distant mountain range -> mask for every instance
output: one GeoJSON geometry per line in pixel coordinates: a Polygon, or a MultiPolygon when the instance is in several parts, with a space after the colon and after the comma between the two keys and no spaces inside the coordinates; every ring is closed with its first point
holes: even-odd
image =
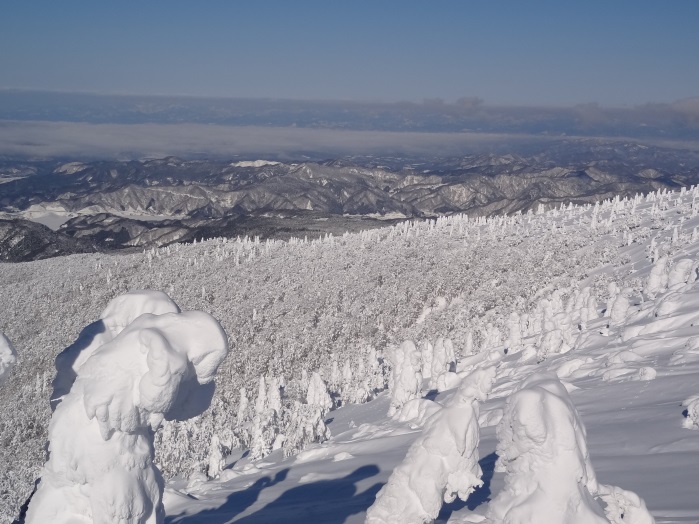
{"type": "Polygon", "coordinates": [[[0,207],[5,219],[0,251],[4,260],[24,260],[78,251],[158,246],[219,236],[255,235],[278,238],[312,236],[377,227],[405,218],[425,218],[462,212],[472,215],[525,212],[543,204],[550,207],[569,202],[589,203],[615,195],[631,195],[661,188],[677,188],[699,183],[699,163],[696,153],[627,143],[586,140],[571,140],[535,154],[484,154],[435,159],[355,157],[329,161],[290,163],[260,160],[229,162],[178,159],[174,157],[143,161],[53,162],[3,161],[0,169],[0,207]],[[22,244],[16,237],[26,235],[28,245],[56,245],[55,249],[7,249],[8,242],[22,244]],[[55,231],[28,225],[27,219],[51,225],[55,231]],[[15,221],[17,231],[10,234],[10,219],[15,221]]]}

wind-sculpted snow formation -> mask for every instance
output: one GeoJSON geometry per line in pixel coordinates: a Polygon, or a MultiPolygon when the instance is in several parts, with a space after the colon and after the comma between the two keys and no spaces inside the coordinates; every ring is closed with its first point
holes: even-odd
{"type": "Polygon", "coordinates": [[[2,384],[6,377],[8,377],[16,362],[16,351],[14,347],[7,337],[0,332],[0,385],[2,384]]]}
{"type": "Polygon", "coordinates": [[[497,453],[505,473],[504,488],[489,506],[488,521],[493,524],[521,524],[535,522],[543,524],[592,524],[615,523],[654,524],[654,519],[647,510],[644,501],[636,494],[618,487],[598,484],[588,453],[586,429],[563,383],[552,373],[533,374],[523,381],[519,389],[507,399],[503,417],[497,427],[498,444],[497,453]]]}
{"type": "Polygon", "coordinates": [[[533,375],[523,382],[521,389],[508,398],[503,417],[497,428],[498,440],[497,453],[506,472],[505,487],[490,505],[489,517],[493,523],[498,523],[584,524],[606,523],[604,513],[593,497],[599,490],[587,448],[585,428],[565,388],[555,375],[533,375]]]}
{"type": "Polygon", "coordinates": [[[219,365],[228,352],[226,335],[217,321],[206,313],[196,311],[180,312],[167,295],[150,292],[137,292],[113,299],[102,315],[104,344],[97,346],[98,334],[73,361],[74,383],[55,410],[49,428],[49,459],[42,471],[40,483],[29,505],[26,522],[39,524],[48,522],[153,523],[165,521],[162,503],[163,478],[153,463],[153,434],[165,419],[184,420],[202,413],[209,405],[213,391],[210,386],[219,365]]]}
{"type": "Polygon", "coordinates": [[[457,496],[465,502],[474,489],[482,485],[482,472],[478,462],[479,426],[479,403],[486,399],[495,379],[495,368],[491,366],[475,371],[463,379],[457,391],[444,407],[429,418],[420,437],[412,444],[405,459],[393,472],[387,483],[378,494],[375,502],[367,512],[366,524],[421,524],[434,521],[437,517],[443,502],[452,502],[457,496]]]}
{"type": "Polygon", "coordinates": [[[56,370],[56,375],[53,381],[53,393],[51,399],[52,410],[56,407],[64,395],[69,392],[75,380],[78,370],[93,353],[97,349],[114,338],[135,319],[141,315],[147,313],[158,315],[166,313],[180,313],[179,307],[163,292],[148,290],[136,290],[116,297],[112,299],[102,313],[99,319],[82,330],[77,340],[58,355],[55,362],[56,370]]]}
{"type": "MultiPolygon", "coordinates": [[[[165,420],[155,435],[155,460],[168,482],[164,505],[173,522],[220,521],[269,522],[273,521],[362,522],[378,491],[468,374],[496,365],[495,384],[487,400],[479,404],[481,486],[462,503],[443,504],[438,521],[483,522],[494,500],[507,493],[504,474],[493,469],[496,448],[495,427],[504,418],[507,399],[534,373],[554,373],[564,385],[577,412],[587,429],[586,444],[598,481],[597,491],[586,488],[610,523],[650,522],[644,503],[658,522],[690,522],[699,519],[696,479],[699,445],[696,435],[699,368],[699,188],[675,192],[657,191],[631,198],[613,198],[594,205],[572,205],[503,217],[475,218],[458,215],[324,239],[262,242],[254,238],[218,239],[116,256],[91,254],[0,267],[0,329],[21,351],[21,357],[0,389],[0,503],[0,522],[15,516],[39,474],[50,415],[54,358],[94,319],[109,300],[132,289],[164,289],[184,308],[210,311],[234,337],[228,358],[221,364],[210,408],[193,420],[165,420]]],[[[567,432],[555,426],[551,439],[567,432]]]]}

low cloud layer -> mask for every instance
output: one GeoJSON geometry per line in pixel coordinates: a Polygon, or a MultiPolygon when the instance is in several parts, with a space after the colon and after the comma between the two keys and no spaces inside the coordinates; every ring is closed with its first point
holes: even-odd
{"type": "Polygon", "coordinates": [[[150,157],[181,156],[187,158],[207,157],[240,158],[302,159],[305,155],[313,159],[356,155],[404,155],[421,156],[450,155],[504,148],[510,145],[541,141],[538,137],[467,133],[423,133],[333,130],[247,126],[243,127],[191,124],[94,124],[67,122],[24,122],[0,121],[0,154],[8,157],[97,159],[102,158],[135,159],[150,157]]]}
{"type": "Polygon", "coordinates": [[[611,137],[629,137],[638,139],[683,140],[699,141],[699,98],[690,98],[667,104],[651,104],[622,108],[605,107],[594,103],[568,107],[503,107],[488,105],[476,97],[465,97],[451,104],[438,99],[426,100],[422,103],[400,103],[222,98],[197,98],[158,96],[127,96],[0,90],[0,120],[25,121],[80,122],[95,124],[207,124],[225,126],[246,126],[364,131],[429,133],[483,133],[517,135],[611,137]]]}

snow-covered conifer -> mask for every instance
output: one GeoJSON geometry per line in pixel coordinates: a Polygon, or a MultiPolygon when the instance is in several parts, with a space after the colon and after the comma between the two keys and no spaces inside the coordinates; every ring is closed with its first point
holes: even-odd
{"type": "Polygon", "coordinates": [[[608,298],[606,304],[604,315],[605,317],[609,317],[611,315],[612,307],[617,296],[621,292],[618,286],[615,282],[611,282],[608,286],[608,298]]]}
{"type": "Polygon", "coordinates": [[[648,510],[644,500],[639,497],[636,493],[614,486],[599,484],[599,489],[598,493],[599,497],[606,505],[605,510],[605,514],[611,524],[655,524],[655,520],[648,510]]]}
{"type": "Polygon", "coordinates": [[[420,354],[415,345],[412,341],[406,340],[392,352],[391,393],[391,402],[388,414],[392,416],[408,401],[418,396],[421,388],[422,382],[420,354]]]}
{"type": "Polygon", "coordinates": [[[694,262],[692,259],[685,258],[677,261],[670,270],[668,276],[667,287],[671,290],[680,288],[685,285],[689,281],[694,262]]]}
{"type": "Polygon", "coordinates": [[[684,401],[682,405],[686,408],[686,412],[685,419],[683,422],[683,426],[688,429],[699,429],[699,395],[691,397],[684,401]]]}
{"type": "Polygon", "coordinates": [[[114,339],[123,329],[141,315],[148,314],[161,315],[167,313],[179,313],[180,309],[168,295],[160,291],[146,290],[136,290],[116,297],[109,302],[97,320],[83,329],[75,342],[62,351],[55,359],[56,375],[53,384],[53,393],[51,399],[51,408],[55,409],[62,397],[69,392],[80,368],[92,354],[98,348],[114,339]]]}
{"type": "Polygon", "coordinates": [[[332,360],[330,376],[328,382],[331,392],[336,395],[340,394],[341,390],[342,382],[342,377],[340,372],[339,365],[334,355],[332,355],[332,360]]]}
{"type": "Polygon", "coordinates": [[[474,346],[473,335],[472,331],[469,330],[466,335],[465,345],[464,350],[464,355],[469,356],[474,354],[474,346]]]}
{"type": "Polygon", "coordinates": [[[217,434],[215,432],[211,437],[208,456],[207,475],[210,478],[217,478],[220,474],[225,464],[224,452],[222,444],[217,434]]]}
{"type": "Polygon", "coordinates": [[[433,358],[434,354],[434,347],[430,342],[426,340],[423,344],[423,348],[421,353],[422,365],[422,371],[423,379],[427,379],[431,378],[431,374],[433,358]]]}
{"type": "Polygon", "coordinates": [[[0,333],[0,385],[8,377],[16,362],[16,351],[14,347],[7,337],[2,333],[0,333]]]}
{"type": "Polygon", "coordinates": [[[132,523],[163,522],[164,516],[162,504],[163,479],[153,463],[153,433],[165,418],[183,420],[199,414],[208,407],[212,390],[204,385],[211,383],[219,365],[227,353],[227,338],[218,322],[206,313],[191,311],[182,313],[148,314],[138,316],[111,341],[95,349],[79,369],[73,387],[56,409],[49,427],[50,457],[43,470],[39,486],[29,505],[26,523],[55,522],[58,516],[64,521],[125,522],[132,523]]]}
{"type": "Polygon", "coordinates": [[[519,390],[508,398],[502,419],[497,428],[498,443],[497,452],[506,472],[504,488],[490,504],[488,517],[495,524],[517,522],[536,522],[540,524],[575,524],[608,523],[601,506],[594,500],[598,487],[587,449],[585,428],[565,388],[555,375],[537,374],[528,378],[519,390]]]}
{"type": "Polygon", "coordinates": [[[306,396],[306,404],[319,407],[322,411],[324,417],[332,407],[332,400],[329,394],[325,383],[318,372],[314,372],[310,377],[308,390],[306,396]]]}
{"type": "Polygon", "coordinates": [[[267,408],[275,412],[276,415],[279,416],[282,410],[282,403],[280,387],[279,380],[275,377],[270,377],[269,382],[267,393],[267,408]]]}
{"type": "Polygon", "coordinates": [[[667,256],[663,256],[658,258],[653,265],[644,290],[649,297],[654,298],[657,294],[661,292],[666,288],[668,281],[668,276],[667,272],[668,260],[667,256]]]}
{"type": "Polygon", "coordinates": [[[255,404],[255,410],[257,414],[263,413],[267,410],[268,406],[267,397],[267,387],[265,377],[261,376],[258,383],[258,393],[255,404]]]}
{"type": "Polygon", "coordinates": [[[509,335],[507,344],[509,349],[513,351],[520,347],[522,343],[521,320],[519,314],[516,312],[512,312],[508,320],[507,326],[509,335]]]}
{"type": "Polygon", "coordinates": [[[308,375],[308,371],[304,368],[303,370],[302,368],[301,380],[300,378],[299,384],[300,390],[302,394],[305,394],[308,390],[310,380],[308,375]]]}
{"type": "Polygon", "coordinates": [[[610,324],[614,326],[622,325],[627,317],[630,306],[630,301],[628,297],[631,291],[629,288],[625,289],[617,295],[612,304],[610,314],[610,324]]]}
{"type": "Polygon", "coordinates": [[[479,434],[479,402],[485,400],[495,378],[495,369],[493,366],[477,370],[463,380],[459,388],[444,408],[430,418],[422,434],[411,446],[403,462],[394,470],[388,482],[377,495],[376,501],[367,511],[366,524],[421,524],[434,521],[438,515],[443,502],[452,502],[457,496],[465,501],[474,489],[482,485],[478,454],[479,434]]]}
{"type": "Polygon", "coordinates": [[[342,375],[341,396],[344,405],[346,403],[351,403],[355,401],[355,386],[353,379],[352,366],[349,359],[345,359],[342,370],[342,375]]]}
{"type": "Polygon", "coordinates": [[[379,392],[384,390],[387,386],[387,378],[386,373],[387,367],[373,346],[369,346],[366,357],[367,367],[366,365],[369,390],[369,394],[372,396],[379,392]]]}
{"type": "Polygon", "coordinates": [[[255,414],[252,421],[250,433],[250,460],[258,460],[269,454],[274,448],[275,442],[280,434],[279,424],[282,407],[279,386],[276,378],[271,378],[268,385],[265,376],[261,376],[258,385],[258,394],[255,405],[255,414]]]}

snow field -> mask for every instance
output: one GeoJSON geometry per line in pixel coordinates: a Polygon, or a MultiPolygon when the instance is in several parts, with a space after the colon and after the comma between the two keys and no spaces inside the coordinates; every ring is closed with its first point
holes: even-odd
{"type": "MultiPolygon", "coordinates": [[[[690,522],[699,518],[695,492],[699,447],[694,425],[697,372],[694,294],[697,248],[695,190],[602,202],[599,206],[563,208],[540,214],[475,220],[453,217],[311,242],[210,241],[123,257],[83,256],[2,268],[5,300],[24,295],[26,301],[0,327],[15,343],[22,358],[0,393],[10,419],[19,407],[41,428],[48,416],[30,405],[48,400],[53,355],[74,340],[79,329],[98,316],[94,309],[118,293],[137,288],[163,289],[185,307],[211,311],[230,334],[233,351],[221,368],[211,409],[194,421],[166,423],[156,435],[157,461],[171,478],[164,506],[171,522],[263,522],[278,521],[361,522],[379,491],[432,420],[448,405],[462,379],[483,367],[498,366],[491,397],[480,406],[480,463],[484,483],[465,501],[443,505],[438,521],[474,522],[488,518],[491,501],[506,491],[505,476],[494,469],[495,427],[505,415],[506,401],[532,373],[553,372],[562,380],[586,429],[589,458],[601,486],[620,486],[598,494],[627,501],[637,492],[658,522],[690,522]],[[331,437],[322,444],[320,432],[303,445],[284,448],[296,407],[312,405],[304,393],[303,371],[320,375],[336,409],[324,415],[331,437]],[[406,339],[416,347],[410,369],[430,379],[409,390],[394,418],[387,417],[394,389],[380,393],[396,377],[391,357],[406,339]],[[255,460],[235,448],[251,445],[246,432],[254,428],[261,381],[276,399],[264,408],[272,422],[259,425],[263,445],[255,460]],[[432,353],[439,339],[451,341],[457,361],[434,380],[432,353]],[[21,323],[39,303],[48,304],[50,312],[40,318],[43,325],[72,327],[35,334],[21,323]],[[248,405],[240,404],[242,386],[248,405]]],[[[0,479],[20,478],[7,504],[23,500],[20,485],[31,485],[44,433],[0,426],[3,438],[27,443],[0,479]]]]}

